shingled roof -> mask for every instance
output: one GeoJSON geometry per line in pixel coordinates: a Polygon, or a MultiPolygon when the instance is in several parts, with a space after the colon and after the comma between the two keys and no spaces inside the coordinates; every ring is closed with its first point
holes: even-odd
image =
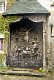
{"type": "Polygon", "coordinates": [[[28,14],[45,14],[49,15],[50,14],[48,10],[41,5],[37,0],[19,0],[15,2],[10,8],[11,9],[9,9],[2,15],[15,15],[28,14]]]}

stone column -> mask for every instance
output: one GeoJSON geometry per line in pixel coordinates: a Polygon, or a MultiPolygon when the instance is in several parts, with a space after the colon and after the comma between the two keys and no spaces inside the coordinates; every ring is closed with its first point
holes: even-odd
{"type": "Polygon", "coordinates": [[[52,43],[51,38],[51,31],[50,27],[49,18],[45,19],[47,20],[46,27],[47,25],[46,33],[47,31],[46,39],[47,37],[46,41],[47,39],[46,43],[47,41],[46,47],[46,49],[47,53],[46,51],[48,60],[47,63],[48,61],[47,69],[51,69],[52,67],[52,50],[51,41],[52,43]]]}
{"type": "Polygon", "coordinates": [[[45,23],[43,23],[43,69],[47,68],[46,67],[46,58],[45,54],[46,56],[45,49],[45,43],[46,45],[45,41],[46,31],[45,27],[45,23]]]}

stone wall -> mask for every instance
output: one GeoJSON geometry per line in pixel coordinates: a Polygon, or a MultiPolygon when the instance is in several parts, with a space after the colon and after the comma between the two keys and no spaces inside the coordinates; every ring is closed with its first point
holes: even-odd
{"type": "Polygon", "coordinates": [[[51,25],[52,26],[51,39],[51,51],[52,57],[51,61],[53,69],[54,69],[54,5],[52,6],[51,7],[51,12],[50,21],[49,24],[51,29],[51,25]]]}

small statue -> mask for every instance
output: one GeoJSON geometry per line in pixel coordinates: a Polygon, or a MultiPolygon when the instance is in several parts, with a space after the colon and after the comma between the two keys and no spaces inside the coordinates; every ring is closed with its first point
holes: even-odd
{"type": "Polygon", "coordinates": [[[32,53],[36,53],[38,49],[38,47],[36,43],[37,42],[32,42],[32,53]]]}

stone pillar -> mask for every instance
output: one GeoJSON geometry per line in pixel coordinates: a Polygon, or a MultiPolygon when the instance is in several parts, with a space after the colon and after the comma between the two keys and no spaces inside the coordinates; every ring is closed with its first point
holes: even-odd
{"type": "Polygon", "coordinates": [[[45,30],[45,23],[43,23],[43,69],[47,68],[46,67],[46,58],[45,54],[46,56],[45,49],[45,43],[46,45],[45,40],[46,33],[45,30]]]}
{"type": "Polygon", "coordinates": [[[46,45],[46,49],[47,53],[46,51],[47,55],[48,61],[47,69],[51,69],[52,67],[52,55],[51,51],[52,53],[51,46],[51,41],[50,43],[51,39],[51,32],[50,25],[49,21],[48,23],[49,19],[48,17],[47,19],[46,28],[47,26],[46,33],[47,31],[46,35],[47,33],[46,38],[47,42],[46,40],[47,44],[46,45]]]}

